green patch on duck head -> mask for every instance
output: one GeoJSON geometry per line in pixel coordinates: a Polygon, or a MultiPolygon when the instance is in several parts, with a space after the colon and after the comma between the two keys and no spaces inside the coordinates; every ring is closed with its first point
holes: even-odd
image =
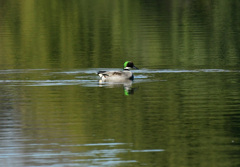
{"type": "Polygon", "coordinates": [[[122,68],[126,68],[128,64],[130,61],[126,61],[124,64],[124,67],[122,68]]]}

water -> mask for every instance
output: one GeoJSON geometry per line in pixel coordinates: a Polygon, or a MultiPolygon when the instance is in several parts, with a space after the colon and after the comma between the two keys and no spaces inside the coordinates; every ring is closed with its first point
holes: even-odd
{"type": "Polygon", "coordinates": [[[149,166],[203,166],[236,167],[240,165],[239,157],[240,143],[239,127],[240,92],[239,23],[239,3],[230,1],[201,1],[197,2],[183,1],[168,1],[154,2],[141,0],[125,1],[51,1],[8,1],[0,2],[0,147],[0,165],[9,167],[22,166],[52,166],[56,167],[75,166],[112,166],[149,166]],[[123,84],[100,83],[96,72],[100,70],[121,70],[123,63],[127,60],[132,60],[140,70],[134,70],[135,81],[123,84]]]}

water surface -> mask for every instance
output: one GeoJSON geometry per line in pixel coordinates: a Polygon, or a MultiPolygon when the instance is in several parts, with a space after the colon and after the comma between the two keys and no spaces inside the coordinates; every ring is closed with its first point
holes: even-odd
{"type": "Polygon", "coordinates": [[[166,1],[156,2],[141,0],[124,1],[120,0],[92,1],[48,1],[44,0],[38,1],[28,0],[24,1],[0,1],[0,8],[0,162],[2,166],[14,167],[51,166],[57,167],[84,166],[88,167],[107,166],[115,167],[124,166],[146,166],[150,167],[161,166],[202,166],[235,167],[239,166],[240,137],[239,132],[240,86],[239,28],[240,22],[239,3],[225,0],[221,1],[166,1]],[[140,70],[134,70],[135,80],[126,84],[99,83],[99,77],[95,74],[100,70],[121,70],[123,63],[128,60],[133,61],[140,70]]]}

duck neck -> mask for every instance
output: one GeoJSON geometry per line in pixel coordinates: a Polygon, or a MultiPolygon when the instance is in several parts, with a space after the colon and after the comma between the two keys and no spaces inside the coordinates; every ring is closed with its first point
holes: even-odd
{"type": "Polygon", "coordinates": [[[130,67],[126,67],[122,70],[125,70],[129,71],[130,69],[130,67]]]}

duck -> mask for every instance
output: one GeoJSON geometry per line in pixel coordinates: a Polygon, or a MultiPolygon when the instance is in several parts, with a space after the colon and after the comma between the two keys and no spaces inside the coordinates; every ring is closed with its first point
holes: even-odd
{"type": "Polygon", "coordinates": [[[102,82],[125,82],[132,81],[134,80],[134,76],[132,72],[131,73],[130,69],[138,69],[134,64],[132,61],[126,61],[123,66],[123,71],[98,71],[98,73],[97,73],[101,79],[102,82]]]}

